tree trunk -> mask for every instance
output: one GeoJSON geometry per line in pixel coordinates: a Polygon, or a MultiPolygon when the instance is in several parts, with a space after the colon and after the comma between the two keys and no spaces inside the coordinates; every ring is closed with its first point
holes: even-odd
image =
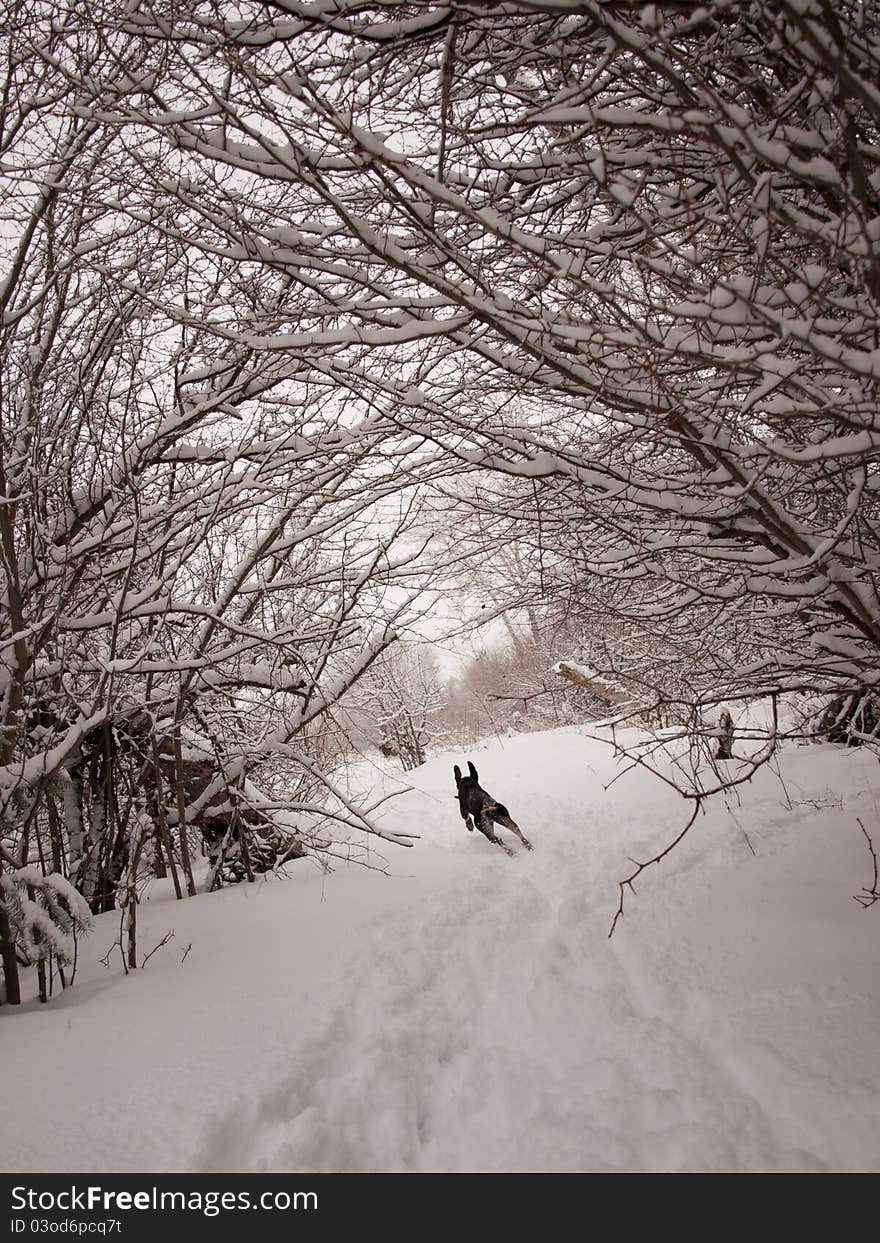
{"type": "Polygon", "coordinates": [[[715,758],[721,760],[733,760],[732,748],[734,740],[734,729],[733,720],[729,711],[724,711],[720,718],[720,731],[718,737],[718,743],[715,758]]]}
{"type": "Polygon", "coordinates": [[[10,923],[4,902],[0,898],[0,958],[3,966],[5,989],[5,1001],[11,1005],[19,1005],[21,1001],[19,969],[10,923]]]}

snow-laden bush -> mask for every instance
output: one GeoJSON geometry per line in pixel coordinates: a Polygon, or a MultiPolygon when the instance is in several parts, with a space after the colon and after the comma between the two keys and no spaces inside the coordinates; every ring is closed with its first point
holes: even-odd
{"type": "Polygon", "coordinates": [[[88,932],[92,925],[92,917],[86,901],[59,872],[43,875],[36,866],[26,866],[15,872],[0,876],[0,894],[5,905],[17,951],[32,966],[53,956],[64,966],[73,962],[75,951],[75,934],[88,932]]]}

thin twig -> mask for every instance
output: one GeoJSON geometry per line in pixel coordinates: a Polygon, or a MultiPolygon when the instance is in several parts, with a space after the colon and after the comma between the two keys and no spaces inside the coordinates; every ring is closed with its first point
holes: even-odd
{"type": "Polygon", "coordinates": [[[878,857],[871,838],[860,818],[856,817],[857,821],[867,841],[873,864],[873,879],[870,887],[864,887],[861,894],[854,895],[854,898],[865,910],[880,900],[880,876],[878,876],[878,857]]]}
{"type": "Polygon", "coordinates": [[[630,875],[619,882],[620,901],[608,935],[610,939],[614,932],[618,921],[624,914],[624,904],[625,890],[627,886],[635,894],[633,883],[646,868],[661,861],[678,845],[693,825],[700,810],[702,802],[702,795],[695,798],[693,812],[683,829],[667,847],[649,860],[636,864],[636,868],[630,875]]]}
{"type": "Polygon", "coordinates": [[[161,948],[167,944],[175,935],[174,930],[169,930],[162,939],[142,960],[141,965],[141,970],[145,967],[150,958],[161,948]]]}

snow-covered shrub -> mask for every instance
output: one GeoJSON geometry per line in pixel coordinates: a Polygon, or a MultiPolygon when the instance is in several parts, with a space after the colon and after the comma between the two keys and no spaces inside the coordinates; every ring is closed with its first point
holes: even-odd
{"type": "Polygon", "coordinates": [[[28,866],[11,873],[0,875],[0,890],[19,956],[32,966],[53,956],[64,966],[74,959],[76,933],[88,933],[92,925],[92,916],[86,901],[60,873],[43,874],[36,866],[28,866]]]}

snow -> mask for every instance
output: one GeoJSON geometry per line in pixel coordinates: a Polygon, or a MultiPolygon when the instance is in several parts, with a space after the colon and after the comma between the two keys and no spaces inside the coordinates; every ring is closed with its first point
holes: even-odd
{"type": "Polygon", "coordinates": [[[860,749],[792,745],[726,803],[715,798],[676,851],[643,875],[612,940],[607,939],[621,878],[679,833],[690,810],[672,789],[645,771],[620,763],[606,740],[575,728],[506,738],[438,757],[408,775],[380,762],[360,764],[354,784],[377,799],[393,788],[412,787],[382,808],[385,831],[421,834],[412,851],[385,844],[371,861],[390,874],[342,865],[331,876],[300,860],[281,878],[176,903],[160,881],[137,912],[141,956],[174,932],[143,969],[125,976],[118,951],[99,963],[118,933],[118,915],[99,916],[93,936],[81,941],[76,985],[47,1004],[1,1009],[6,1116],[17,1120],[0,1138],[3,1169],[38,1171],[876,1170],[880,1165],[880,1092],[876,1051],[880,1025],[880,979],[876,967],[880,906],[864,911],[852,898],[870,878],[870,859],[857,820],[876,824],[877,759],[860,749]],[[512,860],[463,826],[455,800],[452,764],[470,759],[536,846],[530,855],[501,830],[518,855],[512,860]]]}

